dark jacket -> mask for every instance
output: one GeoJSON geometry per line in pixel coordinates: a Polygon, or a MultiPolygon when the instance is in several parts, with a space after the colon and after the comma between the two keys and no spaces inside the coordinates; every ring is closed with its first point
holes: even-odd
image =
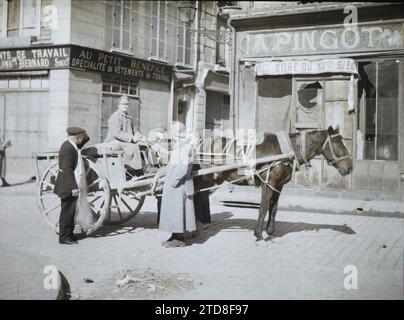
{"type": "Polygon", "coordinates": [[[65,141],[62,145],[59,152],[59,168],[60,170],[56,179],[54,191],[59,197],[63,199],[71,196],[73,189],[78,189],[78,187],[75,178],[74,171],[77,165],[78,161],[78,155],[77,151],[74,147],[69,141],[65,141]]]}

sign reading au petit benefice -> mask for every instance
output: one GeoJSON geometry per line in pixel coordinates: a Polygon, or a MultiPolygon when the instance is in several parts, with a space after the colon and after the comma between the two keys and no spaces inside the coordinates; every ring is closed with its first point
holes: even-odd
{"type": "Polygon", "coordinates": [[[171,82],[172,66],[151,61],[134,58],[117,54],[74,45],[67,46],[56,46],[44,48],[45,47],[0,50],[0,71],[17,71],[32,70],[55,69],[64,69],[68,68],[102,73],[123,78],[134,79],[144,79],[165,82],[171,82]]]}

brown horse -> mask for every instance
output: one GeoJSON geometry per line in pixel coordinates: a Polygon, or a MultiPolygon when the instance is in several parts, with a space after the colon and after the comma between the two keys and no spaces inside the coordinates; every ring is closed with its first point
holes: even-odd
{"type": "MultiPolygon", "coordinates": [[[[349,174],[352,170],[352,162],[347,149],[344,144],[338,128],[336,130],[329,126],[328,130],[309,131],[303,134],[299,133],[293,133],[289,134],[290,141],[296,155],[296,159],[299,165],[307,164],[316,156],[320,154],[324,156],[328,163],[336,168],[342,176],[349,174]]],[[[271,166],[267,164],[257,165],[254,180],[255,186],[261,186],[261,200],[258,218],[254,234],[258,240],[263,240],[262,233],[265,216],[269,211],[269,216],[266,231],[269,236],[273,236],[275,229],[275,218],[277,210],[278,202],[283,186],[291,180],[293,169],[293,165],[287,161],[283,161],[275,163],[271,166]],[[264,172],[258,172],[264,168],[264,172]],[[265,166],[269,168],[265,171],[265,166]]],[[[229,181],[238,180],[235,184],[242,185],[248,185],[248,178],[240,180],[240,173],[236,170],[230,170],[215,174],[211,174],[194,178],[195,189],[199,190],[229,181]]],[[[265,133],[263,142],[256,145],[256,159],[268,156],[281,154],[281,147],[275,134],[265,133]]],[[[204,191],[205,194],[209,193],[204,191]]]]}

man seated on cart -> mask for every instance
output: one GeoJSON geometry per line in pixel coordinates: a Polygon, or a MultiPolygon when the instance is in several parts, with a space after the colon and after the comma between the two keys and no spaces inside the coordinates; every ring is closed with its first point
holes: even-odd
{"type": "MultiPolygon", "coordinates": [[[[114,113],[113,113],[108,121],[108,129],[107,136],[104,143],[108,143],[111,151],[123,151],[125,163],[134,169],[136,175],[141,175],[143,171],[141,152],[142,150],[142,143],[146,142],[146,138],[137,130],[135,130],[132,117],[128,113],[128,109],[130,101],[128,97],[125,95],[118,100],[118,110],[114,113]]],[[[144,156],[144,160],[148,166],[148,159],[147,154],[144,156]]]]}

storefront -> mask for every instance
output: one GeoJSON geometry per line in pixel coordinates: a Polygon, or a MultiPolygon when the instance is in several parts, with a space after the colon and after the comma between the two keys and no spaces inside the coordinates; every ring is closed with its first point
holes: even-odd
{"type": "Polygon", "coordinates": [[[246,16],[232,17],[232,23],[236,33],[234,61],[236,68],[232,85],[235,93],[234,106],[236,121],[236,129],[256,129],[258,135],[277,131],[298,132],[303,130],[324,129],[331,125],[339,128],[354,161],[353,174],[343,178],[320,157],[311,161],[312,169],[295,174],[293,185],[313,190],[317,189],[350,193],[354,190],[363,197],[375,197],[396,198],[400,196],[400,178],[404,171],[404,106],[403,102],[404,78],[404,17],[398,18],[392,7],[382,14],[383,9],[376,8],[385,20],[376,19],[370,9],[361,15],[365,18],[354,26],[347,26],[337,22],[344,19],[343,12],[322,15],[299,14],[276,16],[266,20],[246,16]],[[287,21],[293,21],[293,26],[288,27],[287,21]]]}
{"type": "Polygon", "coordinates": [[[86,128],[93,144],[105,140],[110,115],[117,109],[117,101],[124,94],[129,96],[131,102],[129,110],[135,121],[135,125],[146,135],[153,128],[166,128],[171,116],[170,106],[172,95],[172,67],[161,63],[133,58],[125,55],[107,52],[74,45],[39,47],[4,49],[0,50],[0,135],[13,141],[7,156],[14,158],[31,158],[33,152],[56,150],[65,137],[66,126],[80,126],[86,128]]]}
{"type": "Polygon", "coordinates": [[[187,127],[197,130],[202,134],[204,132],[208,135],[214,130],[222,131],[232,128],[232,119],[230,109],[229,82],[229,76],[227,71],[220,70],[219,66],[210,64],[203,62],[199,62],[197,75],[176,72],[174,105],[173,118],[187,125],[187,127]]]}

